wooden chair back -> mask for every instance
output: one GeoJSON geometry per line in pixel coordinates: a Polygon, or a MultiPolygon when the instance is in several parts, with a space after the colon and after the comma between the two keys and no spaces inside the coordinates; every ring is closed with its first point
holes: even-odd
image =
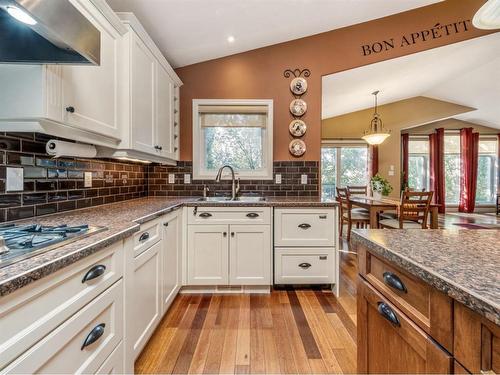
{"type": "Polygon", "coordinates": [[[349,195],[362,195],[366,196],[368,193],[368,186],[348,186],[347,188],[349,195]]]}
{"type": "Polygon", "coordinates": [[[347,188],[340,188],[336,187],[337,197],[340,203],[340,216],[343,217],[347,217],[350,221],[351,208],[351,204],[349,200],[349,192],[347,188]]]}
{"type": "Polygon", "coordinates": [[[427,229],[427,220],[429,212],[429,209],[433,194],[433,192],[417,192],[406,190],[402,192],[399,210],[399,216],[400,228],[403,228],[403,222],[406,220],[417,222],[421,224],[423,229],[427,229]]]}

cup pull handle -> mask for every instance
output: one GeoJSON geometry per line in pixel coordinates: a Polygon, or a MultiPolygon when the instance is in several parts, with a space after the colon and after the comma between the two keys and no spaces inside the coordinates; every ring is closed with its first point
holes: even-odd
{"type": "Polygon", "coordinates": [[[307,269],[311,267],[311,264],[306,262],[302,263],[301,263],[298,265],[300,268],[307,269]]]}
{"type": "Polygon", "coordinates": [[[212,217],[212,214],[211,214],[207,212],[202,212],[204,213],[200,213],[199,216],[199,217],[203,218],[207,218],[212,217]]]}
{"type": "Polygon", "coordinates": [[[87,336],[82,345],[81,350],[97,341],[104,333],[105,325],[106,324],[102,323],[92,329],[90,333],[87,336]]]}
{"type": "Polygon", "coordinates": [[[395,326],[399,327],[401,325],[399,320],[396,314],[392,308],[387,304],[383,302],[378,302],[378,311],[381,315],[395,326]]]}
{"type": "Polygon", "coordinates": [[[149,232],[144,232],[144,234],[143,232],[139,238],[139,241],[142,242],[148,240],[150,236],[149,232]]]}
{"type": "Polygon", "coordinates": [[[303,224],[298,225],[298,227],[305,230],[310,228],[311,226],[312,225],[305,223],[301,223],[303,224]]]}
{"type": "Polygon", "coordinates": [[[88,271],[84,276],[82,280],[82,284],[93,279],[97,278],[103,274],[105,273],[106,267],[105,265],[96,265],[91,268],[88,271]]]}
{"type": "Polygon", "coordinates": [[[407,293],[407,289],[405,285],[399,277],[393,273],[388,271],[383,273],[383,277],[384,283],[391,287],[392,288],[402,292],[407,293]]]}
{"type": "Polygon", "coordinates": [[[255,213],[251,212],[253,213],[248,213],[246,216],[250,218],[255,218],[259,217],[259,214],[255,213]]]}

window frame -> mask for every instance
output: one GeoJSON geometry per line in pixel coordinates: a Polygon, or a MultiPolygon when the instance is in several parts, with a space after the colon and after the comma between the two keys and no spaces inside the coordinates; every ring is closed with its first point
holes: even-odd
{"type": "MultiPolygon", "coordinates": [[[[430,180],[430,149],[428,153],[413,153],[408,150],[408,162],[411,157],[422,157],[426,162],[424,168],[424,174],[421,181],[425,181],[425,187],[426,191],[431,191],[430,180]]],[[[413,135],[409,134],[409,143],[413,141],[423,141],[429,143],[429,136],[413,135]]],[[[409,182],[409,175],[408,180],[409,182]]]]}
{"type": "MultiPolygon", "coordinates": [[[[326,141],[322,141],[321,146],[321,150],[325,148],[330,148],[336,149],[335,162],[336,166],[335,175],[335,187],[341,187],[339,183],[341,179],[342,161],[342,149],[347,148],[363,148],[367,150],[366,171],[366,183],[368,187],[370,185],[369,168],[370,159],[369,152],[369,148],[366,142],[362,141],[352,140],[346,141],[336,140],[330,140],[326,141]]],[[[321,164],[320,169],[320,181],[322,181],[323,171],[323,167],[321,164]]],[[[323,196],[323,184],[321,184],[320,194],[323,196]]],[[[334,197],[336,196],[336,192],[334,192],[334,197]]],[[[324,197],[330,199],[333,197],[324,197]]]]}
{"type": "Polygon", "coordinates": [[[496,142],[496,154],[487,154],[478,152],[478,169],[479,167],[479,159],[481,156],[491,158],[492,162],[491,168],[492,176],[490,176],[490,183],[498,189],[491,190],[494,192],[492,197],[492,201],[486,202],[477,200],[477,180],[476,183],[476,202],[475,200],[476,207],[495,207],[496,201],[496,192],[498,192],[499,186],[500,165],[500,161],[498,158],[498,151],[500,144],[497,137],[489,135],[479,135],[479,142],[484,141],[491,141],[496,142]]]}
{"type": "MultiPolygon", "coordinates": [[[[263,128],[263,168],[255,171],[234,171],[237,178],[256,180],[273,180],[273,99],[193,99],[192,104],[193,129],[192,145],[193,149],[192,153],[193,157],[193,180],[200,180],[215,179],[217,171],[209,171],[204,168],[205,162],[203,131],[200,122],[200,116],[199,107],[206,105],[222,106],[233,105],[258,105],[267,107],[267,123],[265,128],[263,128]]],[[[223,176],[224,179],[230,178],[228,171],[226,170],[223,176]]]]}

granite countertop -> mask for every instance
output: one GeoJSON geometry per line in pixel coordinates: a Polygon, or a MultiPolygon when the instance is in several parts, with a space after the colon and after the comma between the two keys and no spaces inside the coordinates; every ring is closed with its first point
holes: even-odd
{"type": "Polygon", "coordinates": [[[352,238],[353,244],[359,243],[365,246],[370,250],[397,265],[485,317],[500,326],[500,231],[494,230],[385,230],[378,229],[370,230],[361,230],[355,229],[352,238]]]}
{"type": "Polygon", "coordinates": [[[74,225],[88,224],[94,226],[102,226],[108,229],[83,238],[32,257],[7,266],[0,269],[0,296],[4,296],[18,289],[61,269],[86,257],[120,240],[128,237],[140,229],[140,224],[147,222],[185,205],[192,206],[216,206],[245,207],[251,206],[284,207],[334,207],[338,203],[309,197],[300,198],[274,197],[258,202],[200,202],[198,197],[175,198],[171,197],[147,197],[110,204],[23,220],[17,223],[32,223],[49,226],[61,224],[74,225]]]}

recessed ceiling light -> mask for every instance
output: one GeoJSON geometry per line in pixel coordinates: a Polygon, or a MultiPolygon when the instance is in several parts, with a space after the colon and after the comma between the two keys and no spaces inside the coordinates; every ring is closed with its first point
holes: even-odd
{"type": "Polygon", "coordinates": [[[27,13],[21,9],[17,7],[11,6],[7,6],[6,9],[10,16],[23,23],[30,25],[34,25],[38,22],[27,13]]]}
{"type": "Polygon", "coordinates": [[[233,43],[235,41],[235,37],[231,35],[232,36],[229,36],[228,35],[227,40],[229,43],[233,43]]]}

